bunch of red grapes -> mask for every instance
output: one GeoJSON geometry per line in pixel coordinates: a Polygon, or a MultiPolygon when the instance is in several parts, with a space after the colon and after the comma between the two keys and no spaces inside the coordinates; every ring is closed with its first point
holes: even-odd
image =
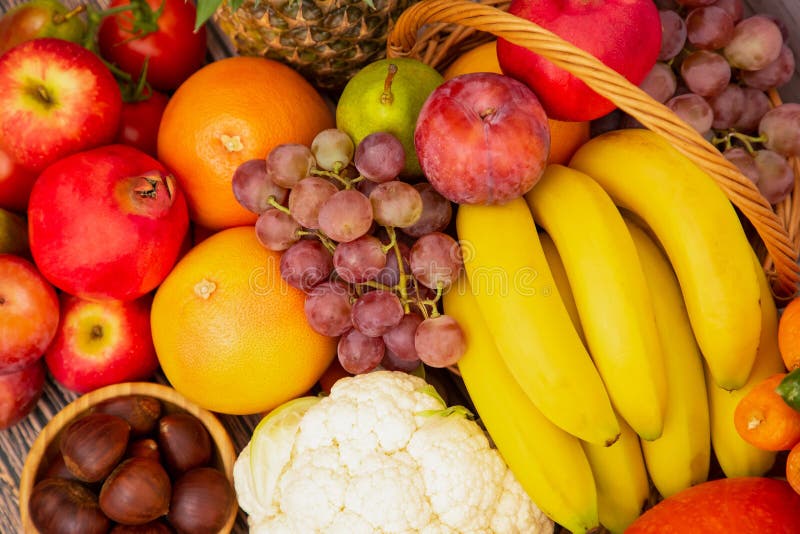
{"type": "Polygon", "coordinates": [[[787,29],[779,20],[764,14],[745,16],[742,0],[655,0],[659,7],[662,27],[662,44],[658,61],[640,87],[655,99],[664,104],[709,140],[752,181],[771,204],[778,204],[792,190],[795,175],[787,158],[800,156],[800,104],[788,103],[773,107],[768,92],[789,82],[795,70],[795,58],[787,43],[787,29]]]}
{"type": "Polygon", "coordinates": [[[238,167],[231,182],[236,199],[247,209],[259,215],[255,228],[258,241],[269,250],[281,251],[280,274],[288,284],[305,292],[305,315],[311,327],[321,334],[338,338],[338,359],[345,370],[356,375],[379,367],[412,372],[422,363],[435,367],[453,366],[465,351],[464,333],[453,318],[438,312],[442,294],[456,281],[463,266],[460,245],[444,231],[452,218],[452,205],[426,182],[411,184],[399,179],[405,164],[405,153],[401,142],[389,132],[371,133],[355,147],[350,137],[338,129],[320,131],[309,147],[301,144],[283,144],[274,148],[265,159],[250,160],[238,167]]]}

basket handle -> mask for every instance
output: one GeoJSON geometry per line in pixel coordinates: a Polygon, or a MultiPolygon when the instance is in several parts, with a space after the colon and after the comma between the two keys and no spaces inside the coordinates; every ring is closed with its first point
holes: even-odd
{"type": "Polygon", "coordinates": [[[772,282],[775,293],[786,298],[795,295],[800,277],[800,267],[797,262],[798,251],[793,244],[783,223],[752,182],[748,179],[711,144],[670,110],[595,57],[536,24],[494,7],[467,0],[421,0],[404,11],[396,22],[388,38],[387,57],[402,57],[411,55],[420,29],[432,23],[457,24],[484,31],[531,50],[571,73],[650,129],[663,137],[714,179],[731,201],[749,220],[763,241],[775,268],[775,278],[772,282]]]}

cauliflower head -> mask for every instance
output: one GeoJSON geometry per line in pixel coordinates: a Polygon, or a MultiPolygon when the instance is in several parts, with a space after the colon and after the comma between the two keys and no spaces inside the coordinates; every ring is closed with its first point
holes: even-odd
{"type": "Polygon", "coordinates": [[[378,371],[338,380],[328,397],[297,399],[293,410],[285,410],[280,425],[273,425],[269,433],[257,430],[234,464],[234,481],[240,506],[248,515],[251,533],[287,534],[304,533],[346,534],[403,533],[552,533],[554,524],[530,499],[477,424],[465,417],[463,409],[447,408],[430,384],[415,376],[396,371],[378,371]]]}

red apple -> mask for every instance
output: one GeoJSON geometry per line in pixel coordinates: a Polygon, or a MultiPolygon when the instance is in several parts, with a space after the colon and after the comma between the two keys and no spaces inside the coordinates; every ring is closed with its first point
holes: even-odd
{"type": "MultiPolygon", "coordinates": [[[[657,7],[652,0],[512,0],[508,12],[535,23],[600,59],[604,64],[620,73],[635,85],[639,85],[655,64],[661,45],[661,25],[657,7]]],[[[601,117],[614,109],[615,105],[597,93],[576,77],[526,48],[515,45],[503,39],[498,39],[497,55],[503,73],[523,81],[537,93],[549,118],[565,121],[585,121],[601,117]]]]}
{"type": "Polygon", "coordinates": [[[42,393],[45,380],[45,366],[41,358],[34,361],[27,366],[13,373],[0,375],[0,429],[6,429],[17,423],[29,414],[36,405],[42,393]]]}
{"type": "Polygon", "coordinates": [[[494,73],[471,73],[455,77],[436,88],[429,96],[418,115],[414,137],[415,146],[422,169],[432,186],[443,196],[456,203],[477,204],[502,204],[521,196],[533,187],[541,177],[549,154],[550,139],[547,118],[535,94],[522,83],[509,77],[494,73]]]}
{"type": "Polygon", "coordinates": [[[133,300],[149,292],[162,282],[177,260],[189,223],[185,199],[172,177],[158,161],[134,148],[122,145],[110,145],[69,156],[51,165],[41,173],[32,191],[28,213],[30,242],[32,255],[41,272],[52,284],[70,294],[91,300],[133,300]]]}
{"type": "Polygon", "coordinates": [[[110,71],[95,54],[75,43],[55,38],[43,38],[24,42],[0,56],[0,153],[4,154],[0,159],[0,207],[21,210],[25,208],[27,198],[37,174],[49,164],[69,154],[112,142],[117,132],[122,102],[120,90],[110,71]]]}
{"type": "Polygon", "coordinates": [[[800,526],[800,497],[785,480],[760,477],[742,477],[709,481],[688,488],[660,502],[641,516],[626,530],[625,534],[654,534],[667,532],[701,534],[733,533],[740,534],[796,534],[800,526]]]}
{"type": "Polygon", "coordinates": [[[30,261],[11,254],[0,254],[0,374],[15,373],[28,366],[41,357],[55,335],[59,320],[59,303],[55,291],[30,261]]]}
{"type": "Polygon", "coordinates": [[[152,302],[152,293],[129,302],[115,301],[92,302],[62,293],[61,300],[61,321],[55,338],[45,354],[45,361],[53,377],[66,388],[81,393],[85,393],[106,385],[148,379],[159,366],[152,340],[150,326],[150,309],[152,302]]]}

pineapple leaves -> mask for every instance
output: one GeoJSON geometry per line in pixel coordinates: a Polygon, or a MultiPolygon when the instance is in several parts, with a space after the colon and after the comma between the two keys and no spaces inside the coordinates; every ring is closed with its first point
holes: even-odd
{"type": "MultiPolygon", "coordinates": [[[[222,0],[196,0],[196,10],[195,31],[197,31],[214,13],[222,4],[222,0]]],[[[233,12],[235,11],[240,7],[244,0],[228,0],[228,4],[233,12]]]]}

